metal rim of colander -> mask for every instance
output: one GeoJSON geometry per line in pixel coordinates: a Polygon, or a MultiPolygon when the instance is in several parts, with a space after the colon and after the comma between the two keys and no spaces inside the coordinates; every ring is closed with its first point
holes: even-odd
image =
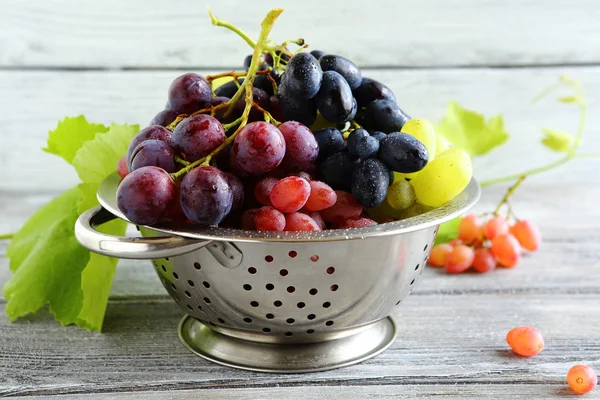
{"type": "MultiPolygon", "coordinates": [[[[363,228],[341,229],[336,229],[314,232],[275,232],[255,231],[227,228],[203,228],[193,225],[162,225],[144,226],[145,228],[170,235],[179,236],[202,240],[234,241],[243,242],[293,242],[316,241],[323,242],[371,238],[392,235],[403,234],[441,224],[463,214],[477,202],[480,196],[481,190],[477,181],[473,178],[462,192],[451,201],[441,206],[423,214],[403,220],[381,224],[363,228]]],[[[126,221],[130,222],[117,207],[116,192],[121,178],[115,173],[108,177],[100,184],[97,194],[100,204],[111,213],[126,221]]]]}

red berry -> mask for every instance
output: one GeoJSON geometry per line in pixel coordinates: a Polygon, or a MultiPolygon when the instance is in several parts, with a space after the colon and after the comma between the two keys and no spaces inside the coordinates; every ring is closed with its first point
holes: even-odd
{"type": "Polygon", "coordinates": [[[320,212],[313,211],[309,211],[305,213],[310,216],[317,224],[321,229],[321,230],[325,230],[327,227],[326,223],[322,216],[320,212]]]}
{"type": "Polygon", "coordinates": [[[297,176],[302,178],[310,182],[313,178],[309,173],[304,171],[299,171],[301,172],[296,172],[287,174],[287,176],[297,176]]]}
{"type": "Polygon", "coordinates": [[[531,251],[535,251],[538,249],[541,242],[541,236],[537,226],[528,220],[521,220],[513,225],[510,229],[510,233],[518,240],[521,246],[527,250],[531,251]]]}
{"type": "Polygon", "coordinates": [[[126,157],[124,156],[120,158],[117,164],[117,171],[120,177],[123,178],[129,174],[129,169],[128,171],[126,157]]]}
{"type": "Polygon", "coordinates": [[[328,185],[322,182],[318,181],[309,181],[311,191],[305,205],[305,208],[311,211],[319,211],[334,205],[337,199],[337,196],[334,190],[328,185]]]}
{"type": "Polygon", "coordinates": [[[567,382],[572,390],[579,394],[584,394],[589,392],[593,390],[597,384],[598,380],[596,372],[590,367],[586,365],[575,365],[568,371],[567,378],[567,382]]]}
{"type": "Polygon", "coordinates": [[[301,123],[294,121],[289,121],[282,124],[278,127],[285,139],[286,149],[285,155],[281,163],[282,168],[288,171],[304,171],[310,168],[315,162],[318,155],[319,149],[318,145],[314,136],[310,129],[301,123]]]}
{"type": "Polygon", "coordinates": [[[246,171],[252,174],[258,174],[270,171],[278,166],[281,162],[285,154],[286,148],[284,137],[276,127],[263,121],[253,122],[248,124],[240,130],[235,139],[232,151],[239,165],[246,171]]]}
{"type": "Polygon", "coordinates": [[[254,221],[255,215],[258,210],[259,209],[253,208],[247,210],[243,212],[240,223],[241,229],[248,230],[256,230],[256,227],[254,221]]]}
{"type": "Polygon", "coordinates": [[[285,231],[320,231],[321,229],[316,221],[306,214],[299,212],[293,212],[285,215],[285,231]]]}
{"type": "Polygon", "coordinates": [[[447,272],[453,274],[460,273],[465,271],[472,265],[474,257],[474,253],[473,249],[465,245],[459,245],[454,247],[452,251],[449,255],[446,261],[445,268],[447,272]]]}
{"type": "Polygon", "coordinates": [[[270,198],[271,204],[281,212],[290,213],[300,210],[305,204],[310,194],[310,186],[307,181],[299,177],[292,176],[284,178],[277,182],[273,187],[270,194],[270,198]]]}
{"type": "Polygon", "coordinates": [[[445,243],[436,245],[431,249],[429,257],[427,261],[430,265],[437,267],[444,267],[449,256],[452,251],[453,251],[454,247],[448,243],[445,243]]]}
{"type": "Polygon", "coordinates": [[[499,216],[496,216],[489,219],[484,226],[484,234],[487,239],[491,240],[498,235],[505,234],[509,232],[509,225],[503,217],[499,216]]]}
{"type": "Polygon", "coordinates": [[[453,247],[455,247],[463,244],[463,242],[459,239],[454,239],[449,242],[449,244],[453,247]]]}
{"type": "Polygon", "coordinates": [[[517,239],[513,236],[509,234],[502,234],[494,237],[491,243],[491,250],[493,254],[498,261],[498,263],[505,267],[513,267],[519,262],[521,248],[517,239]]]}
{"type": "Polygon", "coordinates": [[[273,177],[266,177],[257,183],[254,190],[254,195],[258,202],[264,205],[271,205],[270,196],[272,190],[275,185],[279,180],[273,177]]]}
{"type": "Polygon", "coordinates": [[[324,220],[328,222],[340,224],[349,219],[354,219],[360,216],[363,209],[362,207],[351,194],[343,191],[336,190],[335,192],[337,197],[336,203],[332,206],[321,211],[321,214],[324,220]]]}
{"type": "Polygon", "coordinates": [[[541,352],[544,346],[544,340],[542,334],[535,328],[527,326],[523,326],[514,328],[507,333],[506,340],[515,353],[525,357],[530,357],[536,355],[541,352]]]}
{"type": "Polygon", "coordinates": [[[285,227],[286,222],[284,214],[274,208],[270,206],[264,206],[256,211],[254,218],[254,222],[256,230],[263,231],[283,231],[285,227]]]}
{"type": "Polygon", "coordinates": [[[360,218],[356,219],[349,219],[344,222],[338,226],[338,229],[357,228],[369,227],[370,226],[377,225],[377,222],[372,220],[368,218],[360,218]]]}
{"type": "Polygon", "coordinates": [[[497,264],[497,262],[494,256],[490,250],[486,248],[480,248],[475,250],[473,262],[473,266],[476,271],[482,273],[489,271],[495,268],[497,264]]]}
{"type": "Polygon", "coordinates": [[[467,244],[471,244],[477,241],[481,241],[483,237],[482,227],[476,215],[472,214],[468,215],[461,219],[458,229],[458,236],[463,242],[467,244]]]}

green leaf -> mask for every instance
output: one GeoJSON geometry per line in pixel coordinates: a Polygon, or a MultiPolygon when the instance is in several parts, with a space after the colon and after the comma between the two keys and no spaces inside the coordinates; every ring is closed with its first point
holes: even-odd
{"type": "Polygon", "coordinates": [[[471,156],[485,154],[494,148],[503,144],[509,138],[509,134],[504,130],[503,117],[499,115],[491,118],[487,123],[483,115],[470,110],[465,109],[456,103],[450,102],[446,110],[446,115],[440,122],[437,127],[437,132],[441,133],[455,147],[461,148],[467,151],[471,156]]]}
{"type": "Polygon", "coordinates": [[[567,133],[554,130],[547,128],[542,128],[543,132],[545,136],[540,141],[547,147],[557,152],[563,152],[568,153],[572,148],[576,138],[572,135],[567,133]]]}
{"type": "Polygon", "coordinates": [[[98,184],[106,177],[116,170],[116,165],[120,158],[125,155],[129,144],[134,135],[139,131],[139,125],[124,125],[112,124],[108,132],[97,135],[94,139],[84,143],[77,153],[73,161],[73,164],[81,180],[85,183],[98,184]]]}
{"type": "Polygon", "coordinates": [[[458,217],[451,220],[440,225],[434,244],[446,243],[458,237],[458,227],[462,217],[458,217]]]}
{"type": "Polygon", "coordinates": [[[107,132],[109,128],[103,125],[89,123],[83,115],[76,117],[68,117],[58,123],[57,128],[49,132],[47,147],[42,149],[46,152],[60,156],[70,164],[72,163],[76,153],[86,141],[93,139],[97,134],[107,132]]]}

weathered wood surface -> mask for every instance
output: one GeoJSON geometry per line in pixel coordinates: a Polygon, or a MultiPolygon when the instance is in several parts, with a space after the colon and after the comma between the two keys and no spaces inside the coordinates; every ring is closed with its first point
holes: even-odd
{"type": "Polygon", "coordinates": [[[345,55],[361,66],[401,66],[406,67],[543,65],[595,63],[600,61],[600,30],[597,1],[593,0],[503,1],[388,0],[375,2],[335,0],[277,1],[255,0],[250,4],[244,0],[212,1],[180,0],[173,2],[160,0],[125,2],[118,0],[105,0],[100,2],[0,0],[0,67],[62,67],[117,68],[238,66],[250,49],[236,34],[211,25],[205,8],[210,4],[216,16],[234,23],[254,37],[258,35],[259,23],[270,8],[277,6],[286,8],[274,29],[272,37],[279,41],[303,37],[314,48],[345,55]]]}
{"type": "MultiPolygon", "coordinates": [[[[57,121],[68,115],[85,114],[90,121],[147,124],[165,103],[168,84],[183,71],[78,72],[34,71],[0,71],[0,180],[0,190],[38,192],[62,190],[78,183],[76,174],[63,160],[38,150],[45,145],[48,131],[56,126],[57,121]],[[48,171],[52,171],[52,179],[48,179],[48,171]]],[[[582,80],[589,99],[589,110],[584,151],[600,153],[600,113],[593,111],[600,109],[600,67],[573,67],[562,68],[413,70],[367,70],[365,74],[388,84],[397,95],[400,106],[412,115],[437,121],[444,115],[447,101],[454,100],[489,117],[502,113],[505,118],[506,128],[513,136],[507,145],[500,151],[493,152],[476,161],[476,175],[482,179],[504,175],[556,159],[560,156],[540,145],[542,126],[572,132],[576,129],[578,117],[575,106],[560,105],[551,98],[534,106],[530,101],[541,91],[555,82],[562,73],[582,80]]],[[[568,181],[578,183],[600,183],[600,178],[596,172],[600,169],[600,159],[575,160],[569,167],[568,181]]],[[[538,182],[554,183],[563,179],[566,169],[559,169],[535,178],[538,182]]]]}

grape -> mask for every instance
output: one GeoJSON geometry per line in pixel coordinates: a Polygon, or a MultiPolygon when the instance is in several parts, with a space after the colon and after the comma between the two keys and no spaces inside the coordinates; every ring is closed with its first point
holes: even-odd
{"type": "Polygon", "coordinates": [[[489,271],[496,268],[497,262],[491,251],[487,248],[480,248],[475,251],[474,255],[473,266],[476,271],[482,273],[489,271]]]}
{"type": "Polygon", "coordinates": [[[288,94],[299,99],[310,99],[316,96],[321,86],[323,79],[323,72],[319,63],[315,57],[308,53],[304,52],[300,52],[292,57],[288,63],[285,72],[282,76],[280,87],[285,89],[288,94]]]}
{"type": "Polygon", "coordinates": [[[272,205],[270,199],[270,194],[272,190],[274,185],[280,180],[274,177],[266,177],[258,182],[255,187],[254,191],[254,195],[258,202],[264,205],[272,205]]]}
{"type": "Polygon", "coordinates": [[[290,94],[285,86],[280,86],[278,96],[281,113],[284,117],[285,120],[291,120],[299,122],[307,126],[311,126],[315,122],[317,114],[317,106],[314,99],[303,99],[290,94]]]}
{"type": "Polygon", "coordinates": [[[286,224],[286,220],[284,214],[276,209],[270,206],[263,206],[255,212],[254,217],[254,223],[257,230],[262,231],[283,231],[286,224]]]}
{"type": "Polygon", "coordinates": [[[347,139],[348,153],[356,155],[362,158],[367,158],[376,154],[379,148],[379,142],[376,138],[371,138],[369,134],[366,130],[362,129],[356,129],[350,133],[347,139]]]}
{"type": "Polygon", "coordinates": [[[452,251],[449,255],[446,261],[445,268],[447,272],[453,274],[460,273],[465,271],[472,265],[474,257],[474,253],[473,249],[465,245],[459,245],[454,247],[452,251]]]}
{"type": "Polygon", "coordinates": [[[352,90],[356,89],[361,85],[362,77],[361,72],[357,66],[349,60],[343,57],[334,55],[324,55],[319,60],[321,67],[323,71],[334,71],[341,75],[345,79],[352,90]]]}
{"type": "Polygon", "coordinates": [[[327,53],[324,52],[319,50],[314,50],[309,53],[312,55],[318,60],[327,53]]]}
{"type": "Polygon", "coordinates": [[[278,128],[285,139],[286,149],[286,153],[281,163],[281,167],[288,171],[294,172],[305,171],[313,166],[317,158],[319,151],[319,147],[313,134],[308,127],[298,122],[292,121],[281,124],[278,128]]]}
{"type": "Polygon", "coordinates": [[[353,89],[353,94],[358,104],[358,108],[363,108],[375,100],[387,100],[393,103],[396,103],[396,99],[394,94],[388,87],[377,81],[369,78],[362,78],[360,85],[357,88],[353,89]]]}
{"type": "Polygon", "coordinates": [[[139,225],[152,225],[160,221],[177,200],[177,189],[175,184],[169,174],[165,171],[157,167],[149,166],[138,169],[127,175],[122,181],[118,187],[117,192],[117,201],[118,207],[128,220],[139,225]]]}
{"type": "Polygon", "coordinates": [[[235,156],[236,160],[243,169],[252,174],[258,174],[270,171],[280,164],[285,154],[286,150],[285,140],[281,132],[274,126],[263,121],[249,123],[240,130],[235,139],[232,151],[235,156]]]}
{"type": "Polygon", "coordinates": [[[235,175],[242,178],[246,178],[250,176],[250,174],[242,168],[240,164],[237,161],[232,146],[230,152],[229,150],[229,155],[228,160],[229,170],[235,175]]]}
{"type": "Polygon", "coordinates": [[[334,205],[321,211],[321,215],[325,221],[339,224],[349,219],[354,219],[359,217],[363,209],[362,207],[351,194],[343,191],[335,190],[337,199],[334,205]]]}
{"type": "Polygon", "coordinates": [[[180,200],[183,211],[188,218],[193,222],[203,226],[218,225],[230,211],[232,207],[233,197],[232,189],[228,182],[227,178],[221,171],[214,167],[206,166],[202,166],[193,169],[186,174],[181,184],[180,191],[180,200]]]}
{"type": "Polygon", "coordinates": [[[326,183],[334,189],[344,190],[347,191],[351,190],[352,176],[357,164],[356,157],[348,153],[339,152],[334,154],[329,157],[319,166],[317,178],[326,183]]]}
{"type": "MultiPolygon", "coordinates": [[[[231,80],[215,89],[214,93],[216,97],[222,97],[233,98],[240,87],[236,84],[235,80],[231,80]]],[[[240,86],[244,83],[244,78],[238,78],[238,83],[240,86]]]]}
{"type": "Polygon", "coordinates": [[[539,354],[544,347],[544,340],[540,331],[532,327],[526,326],[522,326],[511,329],[506,336],[506,341],[515,353],[525,357],[530,357],[539,354]]]}
{"type": "MultiPolygon", "coordinates": [[[[267,75],[256,75],[254,81],[254,87],[263,90],[269,97],[273,95],[274,94],[274,90],[272,82],[267,75]]],[[[274,72],[275,70],[271,71],[274,72]]]]}
{"type": "Polygon", "coordinates": [[[345,221],[337,227],[337,229],[358,228],[362,228],[377,225],[377,222],[368,218],[360,218],[356,219],[349,219],[345,221]]]}
{"type": "Polygon", "coordinates": [[[371,134],[372,138],[373,137],[379,141],[380,141],[388,135],[384,132],[376,131],[371,134]]]}
{"type": "Polygon", "coordinates": [[[411,119],[404,124],[400,132],[411,135],[420,141],[427,149],[429,157],[429,161],[431,161],[435,158],[436,152],[436,133],[431,123],[423,119],[411,119]]]}
{"type": "Polygon", "coordinates": [[[123,178],[128,175],[129,171],[127,167],[126,157],[124,156],[119,159],[119,160],[117,164],[117,171],[120,177],[123,178]]]}
{"type": "Polygon", "coordinates": [[[272,205],[281,212],[290,213],[300,210],[305,204],[310,194],[311,188],[309,183],[305,180],[299,177],[292,176],[284,178],[277,182],[273,187],[270,194],[270,200],[272,205]]]}
{"type": "Polygon", "coordinates": [[[149,125],[159,125],[165,127],[172,123],[176,118],[178,115],[178,113],[172,110],[166,109],[164,110],[159,112],[151,121],[149,125]]]}
{"type": "Polygon", "coordinates": [[[311,181],[313,180],[312,176],[307,172],[303,171],[300,171],[298,172],[289,173],[285,176],[297,176],[302,178],[310,182],[311,181]]]}
{"type": "Polygon", "coordinates": [[[387,100],[374,100],[356,114],[356,122],[369,131],[381,131],[385,133],[398,132],[402,129],[403,125],[410,119],[394,102],[387,100]]]}
{"type": "Polygon", "coordinates": [[[170,173],[175,172],[176,168],[175,159],[174,161],[175,154],[172,148],[166,143],[159,140],[146,140],[138,145],[132,154],[130,170],[133,171],[146,166],[156,166],[170,173]]]}
{"type": "Polygon", "coordinates": [[[385,165],[379,160],[374,158],[370,158],[361,161],[354,171],[352,178],[352,193],[357,201],[362,205],[366,207],[374,207],[383,202],[386,197],[387,189],[389,185],[389,171],[385,165]]]}
{"type": "Polygon", "coordinates": [[[483,228],[476,215],[470,214],[461,219],[458,228],[458,236],[464,243],[471,244],[475,242],[483,242],[483,228]]]}
{"type": "Polygon", "coordinates": [[[452,239],[454,240],[450,240],[449,244],[453,247],[455,247],[463,244],[463,242],[459,239],[452,239]]]}
{"type": "Polygon", "coordinates": [[[463,191],[471,179],[472,175],[472,167],[469,155],[463,149],[457,149],[449,153],[444,153],[439,155],[412,179],[411,182],[415,190],[416,195],[419,202],[432,207],[437,207],[450,201],[463,191]]]}
{"type": "MultiPolygon", "coordinates": [[[[253,102],[262,108],[268,111],[270,104],[270,99],[265,91],[254,86],[252,90],[253,96],[253,102]]],[[[246,106],[246,101],[244,96],[237,102],[235,106],[235,110],[233,114],[229,116],[232,122],[236,119],[238,115],[241,116],[246,106]]],[[[258,121],[264,120],[264,116],[263,112],[253,107],[250,112],[248,119],[249,122],[258,121]]]]}
{"type": "Polygon", "coordinates": [[[323,73],[323,79],[318,93],[315,98],[318,110],[325,119],[332,122],[345,122],[351,119],[356,112],[356,103],[352,96],[350,87],[344,78],[338,73],[334,71],[327,71],[323,73]]]}
{"type": "Polygon", "coordinates": [[[334,128],[324,128],[314,132],[314,136],[317,142],[319,151],[318,156],[318,160],[323,160],[327,158],[332,154],[340,152],[344,147],[344,139],[340,131],[334,128]]]}
{"type": "Polygon", "coordinates": [[[422,170],[428,162],[428,154],[427,150],[423,144],[411,135],[396,132],[387,135],[381,140],[378,155],[382,162],[392,170],[403,173],[410,173],[422,170]]]}
{"type": "Polygon", "coordinates": [[[231,98],[221,96],[217,96],[217,97],[212,98],[211,102],[211,106],[216,106],[220,104],[228,102],[230,99],[231,98]]]}
{"type": "Polygon", "coordinates": [[[312,211],[314,212],[306,212],[306,214],[312,218],[322,230],[325,230],[327,227],[326,223],[322,216],[320,212],[312,211]]]}
{"type": "MultiPolygon", "coordinates": [[[[275,51],[276,55],[280,55],[280,59],[285,62],[289,61],[291,59],[290,58],[286,53],[282,54],[280,50],[277,50],[275,51]]],[[[265,61],[268,65],[273,66],[274,60],[273,61],[273,57],[270,53],[266,53],[264,57],[265,61]]],[[[287,46],[286,49],[287,51],[287,46]]]]}
{"type": "Polygon", "coordinates": [[[156,125],[152,125],[143,129],[134,136],[131,141],[128,147],[126,155],[127,165],[130,170],[132,153],[138,145],[144,141],[153,139],[162,141],[170,145],[172,136],[171,132],[162,126],[156,125]]]}
{"type": "Polygon", "coordinates": [[[570,388],[574,391],[579,394],[584,394],[589,392],[593,390],[596,386],[598,382],[597,374],[590,366],[578,364],[570,368],[567,374],[567,382],[570,388]]]}
{"type": "Polygon", "coordinates": [[[255,216],[258,210],[259,209],[253,208],[252,209],[248,209],[244,211],[241,217],[241,221],[240,223],[241,229],[248,230],[255,230],[256,228],[254,221],[255,216]]]}
{"type": "Polygon", "coordinates": [[[435,156],[437,157],[439,155],[452,148],[452,146],[450,142],[441,134],[437,132],[436,133],[436,152],[435,156]]]}
{"type": "Polygon", "coordinates": [[[328,185],[323,182],[317,181],[309,181],[310,189],[310,194],[304,206],[307,210],[314,211],[319,211],[334,205],[337,199],[337,196],[334,190],[328,185]]]}
{"type": "Polygon", "coordinates": [[[521,248],[517,239],[513,236],[509,234],[501,234],[494,237],[491,242],[491,250],[500,265],[509,268],[513,267],[519,262],[521,248]]]}
{"type": "Polygon", "coordinates": [[[395,182],[388,188],[386,198],[389,205],[393,208],[397,210],[402,210],[407,208],[411,206],[415,203],[416,199],[415,191],[411,183],[404,179],[400,179],[395,182]]]}
{"type": "Polygon", "coordinates": [[[172,133],[172,142],[175,147],[185,155],[187,161],[192,162],[200,159],[208,155],[219,146],[225,142],[226,138],[223,127],[217,119],[208,115],[199,114],[185,119],[179,123],[172,133]]]}
{"type": "Polygon", "coordinates": [[[189,114],[209,106],[212,96],[211,86],[205,78],[195,73],[187,73],[176,78],[170,85],[168,95],[168,103],[170,109],[181,114],[184,113],[189,114]]]}
{"type": "Polygon", "coordinates": [[[484,226],[483,229],[484,234],[487,239],[492,240],[495,236],[509,233],[509,226],[507,222],[503,217],[499,216],[494,216],[487,221],[484,226]]]}
{"type": "Polygon", "coordinates": [[[245,190],[243,185],[240,179],[236,176],[230,173],[224,172],[227,182],[231,188],[232,192],[232,205],[230,213],[238,212],[242,207],[244,203],[245,194],[245,190]]]}
{"type": "Polygon", "coordinates": [[[431,210],[432,208],[422,204],[416,203],[411,206],[403,210],[398,211],[400,215],[400,219],[405,219],[414,217],[425,213],[431,210]]]}
{"type": "Polygon", "coordinates": [[[538,249],[541,242],[541,236],[539,231],[535,225],[531,221],[527,220],[521,220],[513,225],[510,229],[510,233],[518,240],[521,246],[527,250],[531,251],[535,251],[538,249]]]}
{"type": "Polygon", "coordinates": [[[293,212],[285,215],[285,231],[321,231],[319,224],[308,215],[300,212],[293,212]]]}
{"type": "Polygon", "coordinates": [[[440,244],[436,245],[431,249],[429,257],[427,261],[430,265],[437,267],[444,267],[450,254],[453,251],[454,247],[447,243],[443,243],[445,244],[440,244]]]}

